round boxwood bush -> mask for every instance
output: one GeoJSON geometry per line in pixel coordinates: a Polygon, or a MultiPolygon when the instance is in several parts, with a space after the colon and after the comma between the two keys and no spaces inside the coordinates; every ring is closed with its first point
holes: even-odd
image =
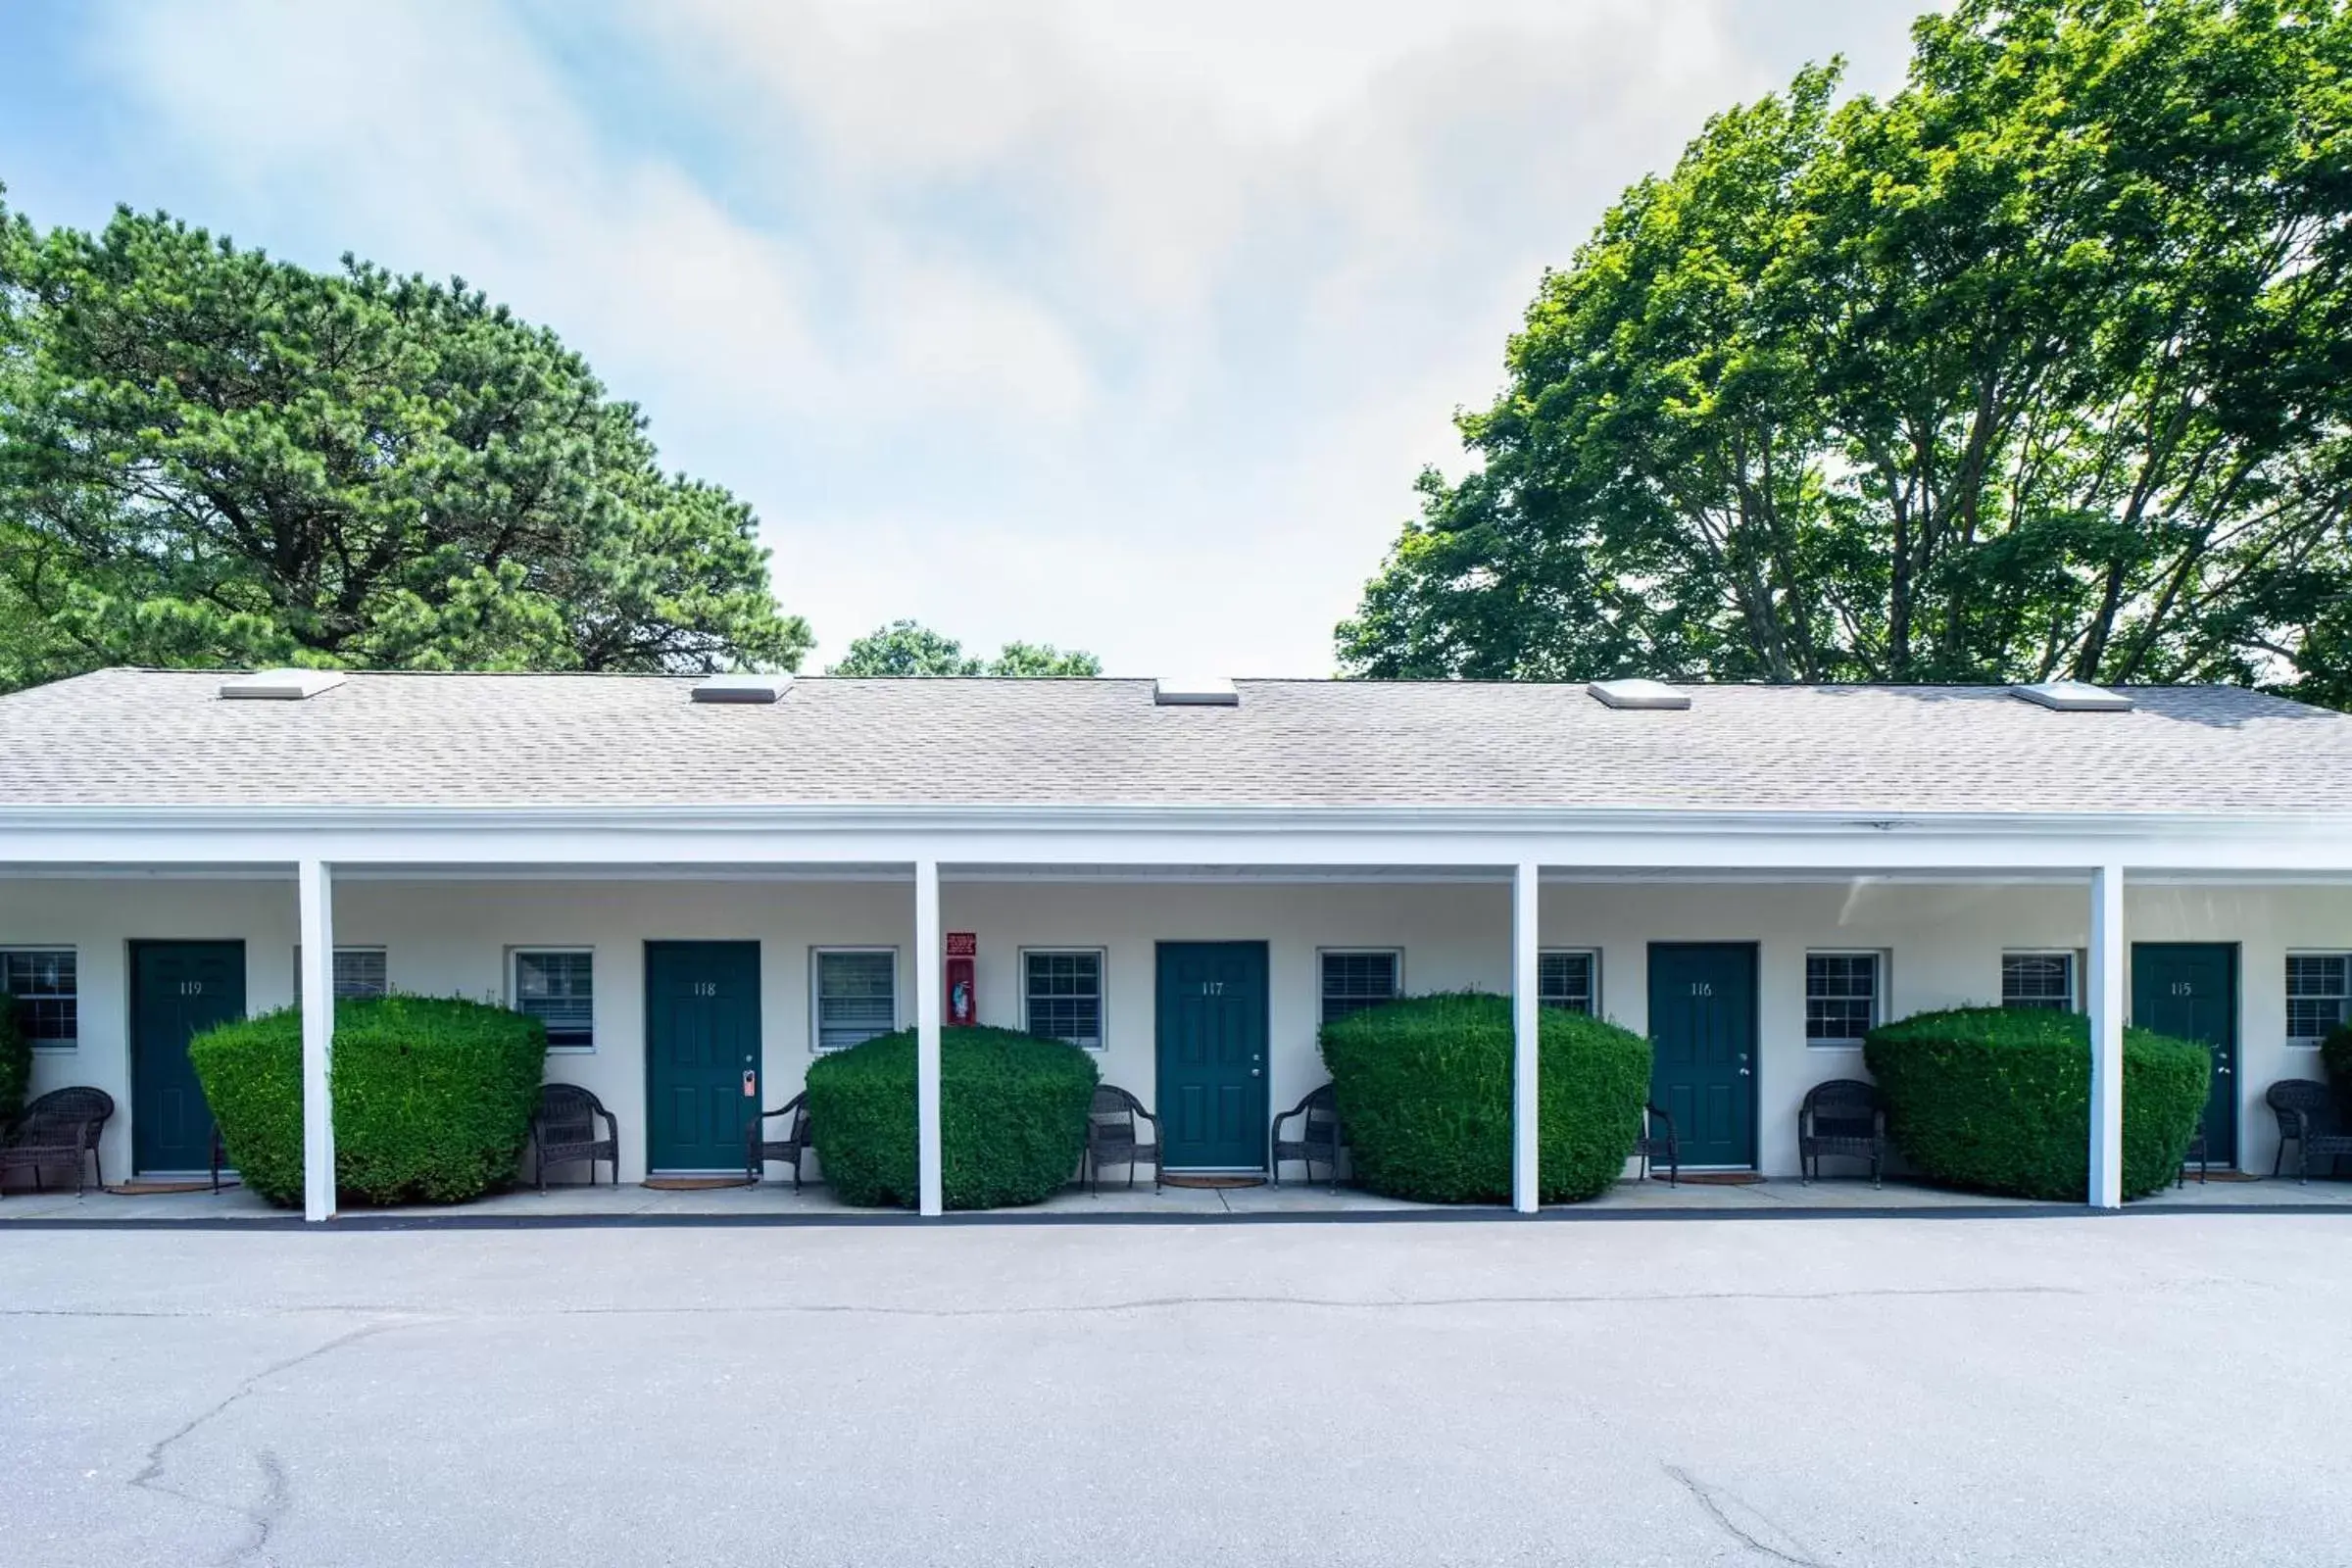
{"type": "MultiPolygon", "coordinates": [[[[1320,1047],[1335,1085],[1341,1121],[1356,1182],[1371,1191],[1402,1199],[1435,1202],[1506,1202],[1511,1196],[1511,1098],[1514,1034],[1508,998],[1466,993],[1421,997],[1364,1009],[1324,1027],[1320,1047]]],[[[1548,1005],[1539,1009],[1539,1197],[1545,1202],[1576,1201],[1595,1196],[1619,1178],[1637,1138],[1651,1077],[1651,1047],[1643,1037],[1606,1021],[1548,1005]]]]}
{"type": "MultiPolygon", "coordinates": [[[[1932,1181],[1985,1192],[2060,1201],[2082,1201],[2088,1186],[2090,1048],[2088,1018],[2061,1011],[1974,1007],[1924,1013],[1877,1028],[1866,1040],[1866,1062],[1887,1100],[1889,1134],[1912,1165],[1932,1181]]],[[[2143,1197],[2172,1183],[2203,1113],[2211,1073],[2211,1054],[2205,1047],[2139,1029],[2125,1030],[2123,1196],[2143,1197]]]]}
{"type": "MultiPolygon", "coordinates": [[[[1000,1029],[976,1027],[944,1030],[941,1043],[943,1198],[950,1210],[1036,1204],[1069,1182],[1083,1151],[1091,1102],[1100,1074],[1088,1053],[1064,1043],[1000,1029]]],[[[807,1089],[814,1145],[826,1178],[841,1200],[852,1204],[911,1206],[918,1200],[914,1030],[903,1030],[819,1057],[808,1068],[807,1089]]]]}
{"type": "MultiPolygon", "coordinates": [[[[541,1021],[505,1008],[464,1000],[394,997],[337,1001],[330,1088],[334,1114],[337,1191],[357,1202],[468,1201],[514,1179],[543,1075],[546,1041],[541,1021]]],[[[276,1204],[298,1205],[304,1190],[300,1008],[293,1006],[219,1026],[191,1041],[189,1054],[232,1161],[246,1184],[276,1204]]]]}
{"type": "Polygon", "coordinates": [[[4,993],[0,993],[0,1128],[14,1121],[23,1109],[27,1095],[32,1062],[31,1044],[22,1028],[15,1001],[4,993]]]}

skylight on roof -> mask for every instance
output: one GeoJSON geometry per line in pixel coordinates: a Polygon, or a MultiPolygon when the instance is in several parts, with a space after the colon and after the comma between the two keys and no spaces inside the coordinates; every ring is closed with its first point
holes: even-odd
{"type": "Polygon", "coordinates": [[[781,700],[792,687],[795,677],[788,673],[727,673],[707,676],[692,689],[692,700],[697,703],[733,704],[772,704],[781,700]]]}
{"type": "Polygon", "coordinates": [[[1690,708],[1691,700],[1688,694],[1662,682],[1646,678],[1622,678],[1591,682],[1587,689],[1590,696],[1611,709],[1631,710],[1683,710],[1690,708]]]}
{"type": "Polygon", "coordinates": [[[218,687],[218,696],[222,699],[293,701],[304,700],[343,684],[347,678],[346,671],[306,668],[282,668],[235,675],[222,680],[218,687]]]}
{"type": "Polygon", "coordinates": [[[2013,686],[2010,691],[2015,697],[2057,711],[2083,712],[2131,710],[2135,705],[2130,696],[2088,683],[2073,680],[2053,680],[2037,683],[2013,686]]]}
{"type": "Polygon", "coordinates": [[[1153,697],[1156,706],[1194,706],[1234,707],[1239,705],[1239,694],[1231,679],[1216,677],[1164,677],[1155,680],[1153,697]]]}

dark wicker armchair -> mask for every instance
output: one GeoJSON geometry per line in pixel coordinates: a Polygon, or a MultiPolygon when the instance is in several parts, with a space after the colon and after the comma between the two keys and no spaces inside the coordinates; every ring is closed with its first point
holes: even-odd
{"type": "Polygon", "coordinates": [[[1159,1121],[1131,1093],[1112,1085],[1100,1085],[1094,1092],[1088,1121],[1085,1161],[1093,1192],[1100,1194],[1102,1168],[1106,1164],[1127,1166],[1127,1186],[1133,1187],[1137,1162],[1149,1160],[1154,1167],[1153,1192],[1160,1191],[1161,1148],[1159,1121]]]}
{"type": "Polygon", "coordinates": [[[1269,1171],[1275,1185],[1280,1185],[1280,1166],[1288,1159],[1303,1164],[1308,1185],[1312,1186],[1314,1162],[1321,1161],[1328,1167],[1328,1185],[1336,1189],[1343,1138],[1334,1086],[1327,1083],[1304,1096],[1293,1108],[1274,1117],[1269,1130],[1269,1171]],[[1282,1135],[1285,1122],[1298,1121],[1296,1136],[1287,1139],[1282,1135]]]}
{"type": "Polygon", "coordinates": [[[101,1089],[79,1086],[57,1089],[34,1100],[0,1139],[0,1186],[11,1169],[30,1168],[36,1190],[42,1190],[42,1168],[69,1164],[74,1169],[76,1198],[84,1195],[83,1157],[86,1153],[97,1186],[105,1187],[98,1147],[102,1130],[115,1111],[115,1101],[101,1089]]]}
{"type": "Polygon", "coordinates": [[[544,1084],[530,1127],[539,1192],[545,1193],[548,1165],[586,1161],[590,1164],[589,1185],[595,1185],[595,1162],[600,1159],[612,1161],[614,1182],[617,1186],[618,1136],[616,1119],[591,1091],[579,1086],[562,1083],[544,1084]],[[595,1119],[602,1117],[607,1131],[602,1139],[596,1136],[595,1119]]]}
{"type": "Polygon", "coordinates": [[[1641,1159],[1641,1180],[1649,1179],[1653,1162],[1663,1161],[1668,1169],[1670,1186],[1679,1186],[1679,1138],[1671,1115],[1655,1103],[1644,1105],[1642,1130],[1636,1142],[1634,1152],[1641,1159]]]}
{"type": "Polygon", "coordinates": [[[803,1189],[802,1156],[813,1148],[808,1098],[804,1092],[777,1108],[760,1113],[746,1125],[746,1178],[755,1187],[763,1177],[765,1163],[772,1160],[790,1163],[795,1194],[803,1189]],[[783,1118],[785,1135],[780,1139],[765,1137],[764,1122],[783,1118]]]}
{"type": "Polygon", "coordinates": [[[1883,1169],[1887,1144],[1885,1099],[1876,1086],[1859,1080],[1841,1079],[1818,1083],[1804,1095],[1799,1113],[1800,1181],[1807,1183],[1820,1177],[1820,1159],[1825,1155],[1868,1159],[1874,1189],[1883,1185],[1883,1169]]]}
{"type": "Polygon", "coordinates": [[[2352,1131],[2344,1127],[2330,1087],[2319,1081],[2298,1079],[2275,1082],[2266,1093],[2266,1102],[2277,1117],[2280,1142],[2274,1163],[2274,1177],[2278,1176],[2287,1141],[2298,1144],[2298,1180],[2307,1184],[2315,1157],[2328,1159],[2330,1175],[2336,1171],[2338,1162],[2352,1155],[2352,1131]]]}

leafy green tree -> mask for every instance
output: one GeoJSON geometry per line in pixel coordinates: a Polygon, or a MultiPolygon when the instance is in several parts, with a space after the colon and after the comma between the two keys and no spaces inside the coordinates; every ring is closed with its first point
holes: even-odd
{"type": "Polygon", "coordinates": [[[853,642],[843,660],[828,667],[827,674],[849,676],[912,677],[968,676],[1089,677],[1101,674],[1100,661],[1092,654],[1076,651],[1063,652],[1049,645],[1009,642],[992,662],[965,655],[959,642],[909,619],[900,619],[853,642]]]}
{"type": "Polygon", "coordinates": [[[1966,0],[1917,24],[1909,83],[1890,100],[1834,104],[1836,71],[1806,71],[1787,92],[1716,117],[1671,173],[1631,188],[1566,270],[1548,274],[1507,355],[1508,385],[1494,408],[1459,420],[1480,466],[1457,484],[1425,474],[1422,509],[1338,636],[1343,663],[1359,674],[1580,677],[1628,672],[1773,680],[2268,680],[2319,700],[2346,698],[2351,285],[2351,19],[2341,6],[2217,0],[1966,0]]]}
{"type": "Polygon", "coordinates": [[[168,219],[121,211],[101,234],[35,229],[0,212],[0,679],[21,683],[108,662],[647,670],[796,665],[811,640],[805,621],[778,612],[751,510],[719,487],[663,473],[636,409],[610,399],[580,357],[465,286],[398,277],[350,259],[333,274],[283,264],[168,219]]]}

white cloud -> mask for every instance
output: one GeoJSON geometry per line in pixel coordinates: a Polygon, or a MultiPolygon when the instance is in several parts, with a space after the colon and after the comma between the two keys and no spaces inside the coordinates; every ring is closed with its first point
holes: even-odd
{"type": "Polygon", "coordinates": [[[432,273],[459,271],[585,351],[618,393],[646,405],[668,459],[744,493],[766,519],[783,599],[816,622],[828,655],[885,618],[917,613],[979,647],[1016,636],[1094,648],[1117,670],[1222,664],[1244,673],[1326,670],[1330,633],[1412,504],[1410,477],[1425,461],[1458,464],[1447,416],[1492,394],[1503,343],[1544,264],[1563,262],[1622,185],[1673,158],[1711,108],[1779,83],[1804,58],[1851,43],[1872,81],[1889,77],[1900,35],[1858,37],[1849,0],[1791,6],[1724,0],[1142,4],[701,0],[611,14],[440,1],[324,6],[248,0],[207,8],[123,6],[95,52],[160,134],[140,189],[171,173],[174,207],[283,252],[281,233],[432,273]]]}

